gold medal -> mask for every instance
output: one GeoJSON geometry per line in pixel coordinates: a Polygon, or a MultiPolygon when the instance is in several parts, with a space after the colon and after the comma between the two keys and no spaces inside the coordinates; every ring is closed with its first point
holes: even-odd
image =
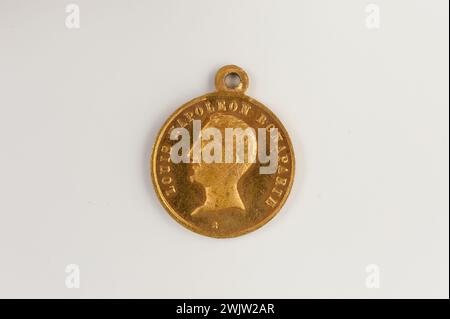
{"type": "Polygon", "coordinates": [[[274,217],[286,201],[293,183],[295,162],[292,144],[285,128],[275,115],[264,105],[245,94],[249,81],[245,71],[233,64],[221,68],[216,74],[215,83],[217,91],[194,99],[183,105],[170,116],[161,129],[154,145],[150,165],[152,178],[157,195],[163,206],[176,221],[193,231],[206,236],[222,238],[239,236],[257,229],[265,224],[274,217]]]}

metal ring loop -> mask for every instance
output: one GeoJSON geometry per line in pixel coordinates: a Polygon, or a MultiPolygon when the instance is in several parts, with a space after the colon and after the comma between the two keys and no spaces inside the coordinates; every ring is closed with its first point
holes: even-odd
{"type": "Polygon", "coordinates": [[[235,65],[226,65],[218,70],[216,74],[215,81],[216,90],[221,91],[234,92],[241,93],[245,93],[248,88],[249,82],[248,76],[246,72],[241,68],[235,65]],[[226,80],[227,76],[232,75],[230,74],[235,74],[239,76],[241,82],[235,87],[228,87],[225,80],[226,80]]]}

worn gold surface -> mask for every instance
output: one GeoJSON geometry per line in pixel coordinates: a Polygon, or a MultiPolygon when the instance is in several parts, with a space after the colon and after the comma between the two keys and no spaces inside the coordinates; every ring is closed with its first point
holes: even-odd
{"type": "Polygon", "coordinates": [[[164,207],[176,221],[193,231],[206,236],[222,238],[239,236],[257,229],[273,218],[283,205],[290,192],[294,176],[295,159],[290,139],[283,125],[269,109],[257,101],[245,95],[249,80],[247,74],[237,66],[230,65],[222,68],[217,72],[215,83],[217,91],[194,99],[183,105],[171,115],[161,129],[154,145],[150,164],[153,183],[159,199],[164,207]],[[176,141],[169,140],[170,132],[174,127],[185,127],[192,134],[192,123],[194,119],[202,120],[202,127],[213,126],[222,131],[225,127],[258,128],[278,128],[278,168],[276,174],[259,174],[259,163],[198,163],[183,163],[175,164],[170,161],[170,148],[176,141]],[[239,75],[240,83],[235,87],[228,87],[225,78],[232,73],[239,75]]]}

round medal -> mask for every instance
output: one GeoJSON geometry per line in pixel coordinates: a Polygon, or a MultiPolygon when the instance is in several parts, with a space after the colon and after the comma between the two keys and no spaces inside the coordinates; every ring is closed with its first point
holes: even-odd
{"type": "Polygon", "coordinates": [[[244,70],[234,65],[229,65],[221,68],[216,75],[215,84],[217,91],[194,99],[181,106],[171,115],[161,129],[154,145],[150,166],[152,178],[157,195],[163,206],[175,220],[192,231],[211,237],[223,238],[239,236],[257,229],[273,218],[285,203],[293,183],[295,162],[292,144],[285,128],[275,115],[264,105],[245,94],[249,83],[248,76],[244,70]]]}

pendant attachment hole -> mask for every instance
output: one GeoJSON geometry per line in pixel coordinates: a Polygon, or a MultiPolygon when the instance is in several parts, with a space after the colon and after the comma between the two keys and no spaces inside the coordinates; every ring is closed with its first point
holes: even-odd
{"type": "Polygon", "coordinates": [[[226,87],[230,89],[236,89],[241,83],[241,79],[239,75],[235,72],[230,72],[232,73],[227,74],[224,79],[226,87]]]}
{"type": "Polygon", "coordinates": [[[238,93],[242,94],[245,93],[248,87],[249,81],[248,77],[245,71],[239,67],[235,65],[226,65],[218,70],[216,74],[215,81],[216,88],[218,91],[222,91],[238,93]]]}

